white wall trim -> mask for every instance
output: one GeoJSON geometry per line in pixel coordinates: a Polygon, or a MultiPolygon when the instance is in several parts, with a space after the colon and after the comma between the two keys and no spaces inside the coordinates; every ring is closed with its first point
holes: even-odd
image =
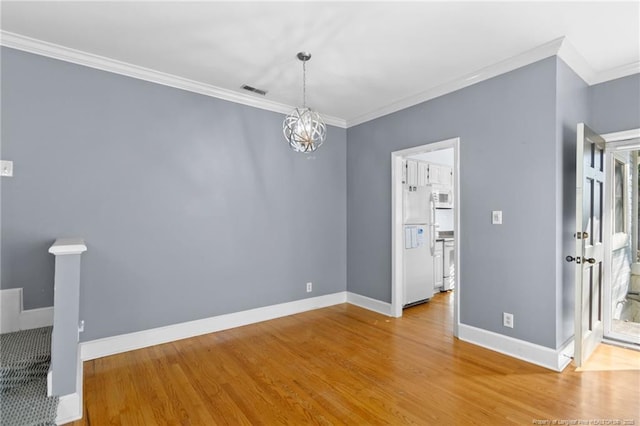
{"type": "Polygon", "coordinates": [[[0,333],[6,333],[20,330],[20,315],[22,308],[22,288],[14,288],[12,289],[8,289],[0,290],[0,333]]]}
{"type": "MultiPolygon", "coordinates": [[[[170,74],[82,51],[2,30],[0,34],[0,44],[7,47],[105,71],[184,90],[257,108],[285,114],[290,113],[295,107],[227,89],[170,74]]],[[[346,128],[346,120],[323,114],[323,118],[326,123],[337,127],[346,128]]]]}
{"type": "Polygon", "coordinates": [[[347,302],[347,292],[339,292],[331,294],[274,305],[221,315],[177,324],[89,341],[80,343],[80,357],[84,361],[178,340],[246,325],[343,303],[347,302]]]}
{"type": "Polygon", "coordinates": [[[552,56],[557,55],[565,39],[566,38],[562,37],[515,56],[473,72],[469,73],[449,82],[423,92],[416,95],[405,98],[394,103],[360,116],[347,120],[347,127],[351,127],[427,101],[472,85],[552,56]]]}
{"type": "Polygon", "coordinates": [[[561,372],[571,361],[573,354],[573,339],[568,342],[559,349],[553,349],[510,337],[464,324],[459,324],[459,338],[464,341],[534,364],[556,371],[561,372]]]}
{"type": "Polygon", "coordinates": [[[558,49],[557,55],[579,76],[589,85],[593,85],[596,78],[596,73],[588,63],[569,41],[564,37],[558,49]]]}
{"type": "Polygon", "coordinates": [[[350,292],[347,292],[347,302],[354,305],[361,307],[365,309],[379,313],[388,316],[392,316],[392,308],[390,303],[384,302],[354,293],[350,292]]]}
{"type": "Polygon", "coordinates": [[[82,399],[79,392],[75,392],[77,393],[61,396],[59,400],[56,419],[55,420],[57,425],[61,425],[69,423],[82,418],[82,399]]]}
{"type": "MultiPolygon", "coordinates": [[[[392,205],[391,232],[392,279],[391,290],[392,294],[391,309],[391,316],[402,317],[403,285],[403,258],[402,215],[402,184],[400,179],[402,160],[410,156],[445,149],[452,148],[454,152],[454,192],[455,196],[454,207],[454,235],[455,247],[460,247],[461,236],[460,213],[462,204],[460,194],[459,182],[460,166],[460,137],[439,141],[397,151],[391,152],[391,201],[392,205]]],[[[461,275],[460,249],[455,249],[456,290],[454,294],[454,310],[453,335],[458,336],[458,329],[460,314],[460,296],[463,289],[461,275]]]]}
{"type": "Polygon", "coordinates": [[[56,255],[75,255],[80,254],[87,251],[87,247],[83,239],[79,238],[57,238],[49,249],[49,253],[56,255]]]}
{"type": "MultiPolygon", "coordinates": [[[[80,347],[78,347],[77,368],[76,381],[76,392],[72,394],[66,395],[60,397],[57,411],[56,422],[57,425],[65,424],[82,418],[83,414],[83,363],[80,357],[80,347]]],[[[50,389],[49,383],[48,379],[48,389],[50,389]]]]}
{"type": "Polygon", "coordinates": [[[405,98],[387,106],[357,117],[347,120],[347,128],[360,124],[427,101],[477,83],[514,70],[552,56],[556,55],[560,58],[589,85],[597,84],[637,73],[640,73],[640,62],[637,62],[602,72],[596,72],[573,46],[566,37],[561,37],[515,56],[491,65],[416,95],[405,98]]]}
{"type": "Polygon", "coordinates": [[[20,330],[24,330],[43,327],[52,326],[53,324],[54,307],[46,307],[44,308],[40,308],[28,310],[21,310],[19,318],[20,330]]]}
{"type": "Polygon", "coordinates": [[[590,86],[634,74],[640,73],[640,61],[597,73],[565,37],[561,37],[542,45],[500,62],[491,65],[421,93],[400,100],[394,103],[360,116],[347,120],[347,128],[399,111],[500,75],[555,55],[559,57],[590,86]]]}
{"type": "MultiPolygon", "coordinates": [[[[604,251],[605,259],[604,263],[605,269],[603,323],[604,331],[603,329],[604,336],[603,340],[608,342],[617,339],[627,340],[632,339],[629,335],[625,336],[612,330],[612,283],[611,274],[613,251],[631,243],[628,237],[636,231],[632,228],[629,234],[625,235],[621,233],[612,235],[612,220],[611,215],[605,215],[603,225],[605,230],[604,235],[604,251]]],[[[605,211],[611,211],[613,201],[612,197],[613,189],[613,171],[614,159],[619,156],[616,152],[616,148],[620,148],[636,146],[640,143],[640,128],[636,128],[623,131],[613,132],[601,135],[606,142],[605,157],[606,164],[605,195],[605,211]]],[[[634,168],[633,161],[630,165],[635,180],[637,177],[637,172],[633,172],[634,168]]],[[[632,203],[633,209],[632,216],[637,213],[636,203],[632,203]]],[[[637,343],[640,343],[640,337],[637,337],[637,343]]],[[[632,247],[631,253],[636,249],[632,247]]]]}
{"type": "Polygon", "coordinates": [[[640,60],[629,64],[608,70],[606,70],[596,74],[593,78],[593,81],[589,84],[594,85],[613,80],[635,74],[640,73],[640,60]]]}
{"type": "MultiPolygon", "coordinates": [[[[342,128],[348,128],[424,102],[555,55],[560,57],[584,80],[590,85],[597,84],[640,72],[640,61],[596,73],[564,36],[497,63],[464,75],[456,79],[418,94],[403,99],[365,114],[347,120],[337,117],[322,114],[327,124],[342,128]]],[[[269,100],[166,73],[36,39],[8,31],[0,30],[0,45],[27,52],[159,84],[241,104],[284,114],[287,114],[295,107],[269,100]]]]}
{"type": "Polygon", "coordinates": [[[5,333],[48,326],[53,325],[53,307],[47,307],[28,310],[23,310],[23,288],[8,289],[0,290],[0,333],[5,333]]]}
{"type": "Polygon", "coordinates": [[[602,138],[608,143],[621,141],[633,139],[640,138],[640,127],[635,129],[630,129],[630,130],[614,132],[601,135],[602,138]]]}

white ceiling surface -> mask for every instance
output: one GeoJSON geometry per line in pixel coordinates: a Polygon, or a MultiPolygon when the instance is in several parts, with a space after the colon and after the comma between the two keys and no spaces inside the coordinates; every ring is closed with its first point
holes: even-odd
{"type": "Polygon", "coordinates": [[[373,112],[455,80],[564,36],[595,72],[604,72],[640,61],[640,2],[532,2],[406,2],[140,2],[32,2],[3,0],[1,4],[1,30],[117,60],[240,93],[248,93],[239,88],[244,84],[267,90],[267,100],[293,106],[301,104],[301,64],[294,56],[304,49],[314,55],[307,65],[307,104],[323,114],[352,122],[373,112]]]}

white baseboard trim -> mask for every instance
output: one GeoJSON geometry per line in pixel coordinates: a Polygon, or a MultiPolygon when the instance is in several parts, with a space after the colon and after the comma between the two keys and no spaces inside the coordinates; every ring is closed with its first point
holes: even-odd
{"type": "Polygon", "coordinates": [[[347,292],[339,292],[332,294],[315,297],[233,313],[141,331],[84,342],[80,344],[80,358],[84,361],[178,340],[255,323],[347,302],[347,292]]]}
{"type": "Polygon", "coordinates": [[[22,288],[10,289],[0,290],[0,333],[6,333],[20,330],[20,313],[22,306],[22,288]]]}
{"type": "Polygon", "coordinates": [[[54,325],[53,324],[53,307],[49,307],[27,310],[23,310],[23,288],[14,288],[10,289],[0,290],[0,333],[6,333],[54,325]]]}
{"type": "MultiPolygon", "coordinates": [[[[59,425],[65,424],[82,418],[83,414],[83,363],[80,357],[80,347],[78,347],[78,361],[76,379],[76,392],[72,394],[61,396],[59,400],[56,419],[56,424],[59,425]]],[[[50,379],[48,374],[48,393],[50,389],[50,379]]]]}
{"type": "Polygon", "coordinates": [[[464,324],[459,324],[459,339],[534,364],[547,368],[551,370],[561,372],[571,361],[573,354],[573,340],[572,340],[559,349],[553,349],[489,331],[464,324]]]}
{"type": "Polygon", "coordinates": [[[390,303],[384,302],[354,293],[350,292],[347,292],[347,302],[354,305],[388,316],[392,316],[392,308],[390,303]]]}
{"type": "Polygon", "coordinates": [[[26,310],[21,311],[20,316],[20,329],[23,330],[36,328],[49,326],[53,326],[53,319],[54,307],[44,307],[46,308],[41,308],[26,310]]]}
{"type": "Polygon", "coordinates": [[[77,393],[61,396],[59,400],[56,419],[55,420],[57,425],[61,425],[69,423],[82,418],[82,399],[79,392],[75,392],[77,393]]]}

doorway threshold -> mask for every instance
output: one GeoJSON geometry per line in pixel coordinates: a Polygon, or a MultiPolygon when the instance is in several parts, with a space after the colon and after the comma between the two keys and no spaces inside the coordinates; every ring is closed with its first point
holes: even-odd
{"type": "Polygon", "coordinates": [[[640,344],[637,344],[622,340],[615,339],[610,337],[604,337],[602,341],[602,343],[614,346],[623,347],[621,348],[631,349],[636,351],[640,351],[640,344]]]}

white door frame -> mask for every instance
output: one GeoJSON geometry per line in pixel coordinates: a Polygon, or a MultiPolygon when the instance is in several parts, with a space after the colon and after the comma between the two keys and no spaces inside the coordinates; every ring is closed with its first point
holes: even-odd
{"type": "Polygon", "coordinates": [[[640,138],[640,128],[630,130],[605,134],[601,135],[605,141],[605,165],[606,175],[604,204],[605,212],[603,223],[604,234],[604,281],[603,285],[604,297],[603,301],[604,305],[603,314],[605,339],[608,337],[616,339],[628,339],[629,336],[620,336],[612,332],[611,327],[612,320],[611,299],[612,284],[611,280],[612,272],[611,268],[612,256],[612,243],[611,239],[612,235],[612,211],[613,171],[611,167],[612,163],[612,148],[618,145],[624,145],[624,141],[640,138]]]}
{"type": "Polygon", "coordinates": [[[409,156],[450,148],[454,150],[453,180],[454,192],[454,231],[455,253],[454,265],[455,269],[454,311],[453,332],[454,336],[458,336],[459,320],[459,310],[460,292],[462,291],[460,261],[460,221],[461,200],[459,187],[460,165],[460,157],[459,152],[460,138],[454,138],[397,151],[391,153],[392,220],[392,272],[391,317],[402,317],[403,285],[403,256],[402,209],[403,205],[402,192],[402,160],[409,156]]]}

